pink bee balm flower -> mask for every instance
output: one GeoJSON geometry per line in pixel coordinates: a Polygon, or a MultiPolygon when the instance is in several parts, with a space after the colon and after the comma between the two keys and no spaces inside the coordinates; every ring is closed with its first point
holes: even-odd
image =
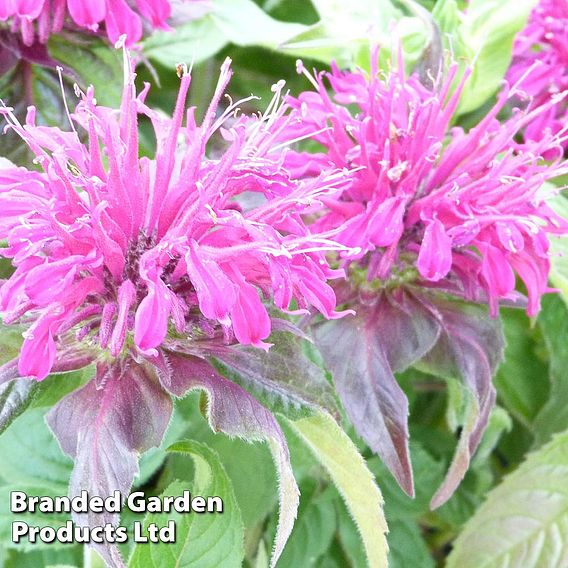
{"type": "MultiPolygon", "coordinates": [[[[546,291],[549,267],[547,234],[566,231],[567,225],[547,205],[543,183],[566,170],[566,165],[560,161],[565,132],[545,133],[540,141],[518,146],[513,139],[524,127],[556,107],[563,95],[530,109],[514,112],[511,118],[499,124],[496,115],[517,91],[506,86],[497,103],[469,133],[450,125],[468,71],[453,92],[449,89],[456,79],[457,65],[453,65],[443,83],[433,93],[421,84],[417,75],[407,78],[399,71],[382,77],[374,67],[369,77],[360,71],[343,73],[334,66],[332,72],[312,78],[317,91],[304,93],[290,102],[297,110],[297,122],[291,126],[295,135],[319,132],[313,137],[326,149],[324,154],[290,154],[288,161],[298,175],[314,174],[329,166],[356,169],[351,182],[345,191],[326,200],[328,211],[316,224],[322,229],[339,228],[337,240],[362,250],[355,258],[360,266],[366,266],[368,280],[394,278],[411,268],[415,270],[414,278],[425,286],[454,288],[470,299],[488,298],[495,315],[499,299],[514,299],[515,271],[524,282],[529,292],[528,314],[533,315],[538,311],[541,295],[546,291]],[[546,153],[557,157],[551,166],[540,158],[546,153]],[[323,81],[328,78],[334,98],[328,96],[323,81]]],[[[345,262],[352,262],[355,257],[346,255],[345,262]]]]}
{"type": "MultiPolygon", "coordinates": [[[[167,21],[171,13],[171,0],[135,0],[131,2],[124,0],[3,0],[0,4],[0,21],[10,21],[13,31],[20,30],[25,44],[30,45],[35,41],[36,33],[40,43],[46,43],[50,34],[60,32],[68,15],[76,26],[95,31],[103,24],[109,40],[114,43],[123,35],[127,35],[127,46],[141,40],[144,24],[155,29],[168,29],[167,21]]],[[[196,0],[185,0],[191,2],[196,0]]]]}
{"type": "MultiPolygon", "coordinates": [[[[274,97],[265,115],[252,119],[237,116],[238,102],[218,112],[219,102],[231,75],[229,59],[224,63],[216,92],[201,124],[196,125],[194,108],[184,108],[191,77],[183,65],[178,68],[181,81],[176,107],[171,120],[150,109],[144,102],[149,85],[137,96],[130,62],[127,57],[124,90],[120,111],[97,106],[92,87],[84,94],[71,119],[71,131],[35,125],[35,108],[29,107],[25,125],[20,124],[9,107],[2,110],[10,125],[31,148],[42,171],[7,166],[0,170],[0,238],[8,242],[0,251],[17,269],[0,287],[0,309],[4,325],[18,322],[26,328],[19,358],[0,367],[0,394],[12,383],[19,398],[52,371],[63,372],[96,363],[96,374],[90,382],[61,400],[48,414],[48,421],[64,451],[76,461],[70,491],[74,496],[83,489],[104,497],[118,490],[126,496],[137,472],[138,454],[160,444],[172,414],[172,395],[178,397],[195,388],[206,392],[209,398],[208,416],[212,429],[250,440],[268,440],[279,472],[281,513],[271,566],[275,564],[292,529],[298,506],[298,495],[285,438],[274,416],[237,383],[224,377],[210,364],[212,358],[289,402],[318,406],[333,398],[323,372],[287,340],[285,355],[265,342],[272,331],[299,331],[273,314],[276,309],[302,314],[315,309],[328,318],[336,318],[334,290],[325,281],[343,274],[328,267],[325,252],[345,249],[323,233],[314,235],[304,221],[304,214],[315,214],[322,200],[341,190],[349,177],[343,172],[327,174],[303,181],[294,180],[283,166],[287,143],[279,137],[288,108],[281,103],[282,82],[274,87],[274,97]],[[154,158],[139,156],[138,120],[141,115],[152,122],[158,147],[154,158]],[[215,159],[206,157],[206,148],[217,133],[227,146],[215,159]],[[84,129],[88,143],[82,142],[75,125],[84,129]]],[[[111,568],[126,566],[115,544],[98,547],[111,568]]],[[[76,517],[81,524],[99,525],[118,522],[115,516],[76,517]]]]}
{"type": "Polygon", "coordinates": [[[538,313],[541,295],[547,291],[549,234],[567,232],[568,226],[546,203],[545,181],[568,170],[562,159],[564,131],[546,131],[539,140],[517,145],[514,137],[535,119],[555,108],[562,95],[514,114],[502,123],[495,118],[517,90],[506,85],[497,102],[477,126],[468,131],[450,125],[469,71],[458,81],[456,63],[432,90],[422,84],[417,74],[407,78],[402,71],[378,72],[375,52],[371,72],[342,72],[334,65],[331,72],[309,77],[316,89],[288,101],[296,110],[296,121],[289,124],[288,136],[312,135],[322,149],[319,153],[288,154],[287,164],[295,174],[309,179],[329,167],[351,169],[352,179],[343,191],[323,199],[328,211],[320,213],[311,229],[337,232],[335,239],[360,251],[340,253],[339,259],[349,271],[350,280],[336,285],[339,301],[356,310],[356,317],[313,324],[314,335],[351,421],[369,446],[381,456],[406,493],[414,494],[408,443],[408,402],[394,375],[416,364],[440,377],[461,379],[472,403],[471,421],[464,425],[457,452],[444,483],[433,499],[432,506],[439,506],[449,498],[461,480],[478,445],[496,397],[491,380],[502,355],[503,341],[498,319],[489,319],[482,304],[488,301],[492,315],[497,315],[500,301],[517,301],[515,274],[528,288],[528,314],[538,313]],[[541,159],[545,153],[551,164],[541,159]]]}
{"type": "Polygon", "coordinates": [[[19,364],[21,375],[45,378],[56,361],[57,341],[76,328],[78,337],[107,351],[114,358],[131,349],[146,357],[155,358],[161,345],[221,335],[225,341],[266,348],[272,322],[261,299],[270,297],[280,310],[289,310],[293,299],[301,312],[313,306],[328,317],[335,317],[335,296],[325,279],[338,275],[328,268],[322,252],[339,246],[322,236],[312,236],[300,215],[322,197],[337,190],[346,176],[333,175],[295,183],[282,166],[283,151],[273,152],[270,126],[285,110],[279,106],[261,120],[238,119],[227,126],[236,106],[231,104],[218,119],[214,113],[231,73],[225,62],[215,96],[202,125],[196,126],[193,108],[185,112],[184,104],[191,78],[184,70],[174,117],[169,121],[143,104],[147,88],[136,98],[132,74],[128,74],[120,112],[97,106],[92,88],[84,95],[73,117],[88,133],[88,145],[84,145],[76,132],[34,125],[35,108],[29,108],[26,125],[20,125],[10,109],[3,110],[12,127],[28,143],[44,173],[17,167],[0,171],[0,237],[9,243],[0,253],[12,259],[16,272],[0,289],[0,306],[5,322],[23,321],[28,324],[19,364]],[[137,115],[146,115],[154,125],[158,147],[155,159],[139,158],[137,115]],[[204,157],[207,142],[219,130],[228,143],[228,150],[215,161],[204,157]],[[258,205],[244,209],[237,198],[244,193],[257,195],[258,205]]]}
{"type": "MultiPolygon", "coordinates": [[[[513,60],[507,74],[507,79],[513,83],[521,81],[522,88],[526,95],[534,100],[533,105],[545,104],[559,93],[568,89],[568,3],[564,0],[541,0],[532,11],[527,26],[517,35],[513,48],[513,60]]],[[[568,119],[568,105],[564,103],[550,107],[525,127],[524,136],[528,139],[539,140],[547,129],[557,132],[564,127],[568,119]]]]}

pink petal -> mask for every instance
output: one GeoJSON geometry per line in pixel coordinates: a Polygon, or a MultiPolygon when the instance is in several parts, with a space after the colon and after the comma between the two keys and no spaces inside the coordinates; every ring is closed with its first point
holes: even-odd
{"type": "Polygon", "coordinates": [[[19,363],[19,372],[22,377],[33,377],[38,380],[42,380],[48,376],[55,361],[56,355],[56,347],[53,334],[59,323],[59,316],[55,316],[49,312],[34,323],[26,333],[24,342],[21,349],[19,363]]]}
{"type": "Polygon", "coordinates": [[[234,333],[236,337],[241,344],[250,344],[262,348],[266,348],[269,346],[262,341],[270,335],[271,327],[271,323],[268,314],[259,297],[258,292],[255,287],[243,280],[239,284],[238,298],[231,311],[231,319],[234,333]]]}
{"type": "Polygon", "coordinates": [[[75,23],[80,26],[90,28],[94,27],[105,18],[106,12],[105,0],[67,0],[67,5],[71,16],[75,23]]]}
{"type": "Polygon", "coordinates": [[[113,356],[118,356],[123,347],[125,341],[126,335],[129,311],[131,306],[135,300],[136,296],[136,289],[130,280],[125,280],[121,285],[118,292],[118,311],[117,320],[110,342],[110,351],[113,356]]]}
{"type": "Polygon", "coordinates": [[[140,12],[146,19],[150,20],[151,24],[156,28],[167,28],[168,27],[166,23],[171,14],[171,6],[169,0],[137,0],[137,5],[140,12]]]}
{"type": "Polygon", "coordinates": [[[30,270],[25,280],[25,290],[30,300],[39,305],[47,305],[55,301],[59,301],[64,293],[69,287],[74,280],[83,260],[83,257],[68,257],[63,260],[40,265],[30,270]]]}
{"type": "Polygon", "coordinates": [[[405,211],[406,201],[398,197],[392,197],[384,200],[372,214],[369,219],[368,232],[369,240],[376,246],[384,247],[392,244],[400,239],[403,231],[403,218],[405,211]]]}
{"type": "Polygon", "coordinates": [[[504,247],[511,252],[516,253],[522,251],[524,247],[524,236],[514,223],[510,222],[498,222],[496,225],[496,229],[499,240],[504,247]]]}
{"type": "Polygon", "coordinates": [[[237,290],[226,274],[221,269],[218,264],[201,253],[198,244],[193,242],[185,257],[187,268],[187,272],[196,291],[198,297],[200,309],[204,316],[210,319],[216,320],[227,325],[229,324],[229,313],[237,298],[237,290]]]}
{"type": "Polygon", "coordinates": [[[0,20],[5,20],[9,17],[13,16],[16,10],[15,4],[15,0],[5,0],[0,3],[0,20]]]}
{"type": "Polygon", "coordinates": [[[417,263],[418,270],[423,277],[431,281],[438,281],[447,275],[451,268],[452,262],[452,255],[451,240],[447,235],[442,224],[439,220],[435,219],[427,225],[419,253],[417,263]]]}
{"type": "Polygon", "coordinates": [[[483,258],[481,268],[481,274],[488,287],[490,294],[499,297],[505,296],[515,288],[515,276],[512,268],[507,259],[507,256],[497,248],[491,245],[480,246],[483,253],[483,258]]]}
{"type": "Polygon", "coordinates": [[[40,14],[44,7],[45,0],[16,0],[12,3],[16,6],[15,7],[16,14],[21,17],[28,18],[31,20],[38,18],[40,14]]]}
{"type": "Polygon", "coordinates": [[[127,36],[126,43],[128,48],[141,39],[142,35],[142,24],[140,18],[127,4],[124,0],[106,0],[106,7],[107,13],[105,21],[107,34],[112,43],[116,43],[123,34],[127,36]]]}
{"type": "Polygon", "coordinates": [[[141,302],[135,314],[134,339],[135,343],[143,353],[154,354],[155,348],[159,346],[164,339],[167,333],[169,317],[172,305],[171,292],[162,281],[154,267],[149,277],[145,278],[148,288],[148,292],[145,298],[141,302]]]}
{"type": "Polygon", "coordinates": [[[541,297],[547,290],[547,284],[550,267],[550,259],[541,258],[535,254],[534,250],[525,250],[521,254],[513,255],[510,259],[511,265],[523,281],[528,291],[529,301],[527,309],[527,314],[531,317],[535,316],[540,310],[540,301],[541,297]]]}

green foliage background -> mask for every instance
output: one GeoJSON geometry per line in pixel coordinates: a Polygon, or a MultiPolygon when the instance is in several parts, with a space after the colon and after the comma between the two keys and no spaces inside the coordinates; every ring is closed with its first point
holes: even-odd
{"type": "MultiPolygon", "coordinates": [[[[327,441],[323,425],[280,418],[291,447],[293,465],[302,495],[298,520],[278,567],[364,568],[371,557],[379,564],[380,519],[371,519],[369,511],[379,512],[381,498],[362,464],[351,458],[357,445],[381,491],[388,528],[389,564],[392,568],[447,566],[451,568],[568,567],[568,272],[564,258],[556,257],[552,281],[562,292],[545,298],[540,316],[532,322],[521,310],[502,310],[507,342],[506,357],[497,374],[498,405],[468,474],[451,501],[434,512],[427,503],[442,479],[454,451],[463,403],[462,392],[447,389],[443,380],[412,370],[399,377],[410,402],[411,445],[417,494],[414,500],[404,495],[381,462],[356,437],[346,420],[342,421],[353,442],[336,431],[327,441]],[[371,502],[367,509],[356,510],[362,486],[371,502]]],[[[138,69],[138,81],[155,81],[148,99],[150,105],[171,113],[177,92],[176,62],[194,62],[190,103],[204,110],[214,88],[219,67],[226,56],[232,57],[234,73],[228,92],[235,101],[253,93],[261,98],[244,104],[244,112],[260,111],[271,97],[270,86],[284,77],[292,94],[310,87],[304,77],[295,74],[295,58],[302,57],[308,67],[325,68],[333,58],[343,65],[367,64],[369,21],[377,24],[371,34],[388,48],[392,35],[390,20],[397,20],[409,67],[418,60],[429,41],[428,22],[402,1],[378,0],[213,0],[215,10],[203,19],[186,25],[173,34],[159,33],[145,40],[144,52],[149,61],[138,69]]],[[[179,566],[201,568],[244,566],[259,568],[267,567],[277,520],[277,479],[268,447],[253,445],[212,433],[200,412],[197,394],[177,402],[175,416],[162,448],[142,456],[141,473],[135,487],[153,495],[174,495],[183,489],[224,496],[227,512],[219,521],[205,515],[180,522],[180,545],[172,551],[140,546],[131,555],[132,568],[179,566]],[[177,440],[190,440],[166,449],[177,440]]],[[[15,488],[36,495],[65,495],[72,466],[46,427],[43,416],[52,404],[89,377],[88,372],[46,379],[25,411],[0,438],[0,568],[96,566],[98,560],[77,546],[51,544],[16,548],[10,544],[9,491],[15,488]]],[[[460,10],[466,3],[455,0],[424,0],[421,4],[432,14],[455,57],[478,61],[462,102],[459,121],[468,126],[476,123],[494,94],[510,61],[513,36],[523,25],[534,2],[526,0],[470,0],[466,17],[460,10]]],[[[120,56],[97,41],[79,46],[58,36],[50,41],[51,54],[74,69],[82,86],[94,83],[100,103],[117,104],[122,81],[120,56]]],[[[39,116],[46,124],[63,122],[59,86],[45,69],[35,68],[33,102],[44,112],[39,116]]],[[[0,153],[21,164],[26,158],[8,135],[0,141],[0,153]]],[[[18,333],[2,331],[1,358],[7,361],[17,349],[18,333]]],[[[9,101],[18,89],[17,75],[0,78],[1,99],[9,101]]],[[[29,522],[54,526],[67,520],[64,516],[34,516],[29,522]]],[[[144,130],[145,151],[151,155],[153,144],[149,128],[144,130]]],[[[557,252],[568,251],[566,239],[553,243],[557,252]]],[[[568,216],[563,196],[556,205],[568,216]]],[[[122,519],[127,525],[136,519],[132,514],[122,519]]]]}

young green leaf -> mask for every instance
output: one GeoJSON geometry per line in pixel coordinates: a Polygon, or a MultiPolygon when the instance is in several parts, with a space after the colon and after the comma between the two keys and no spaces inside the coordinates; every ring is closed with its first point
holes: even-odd
{"type": "Polygon", "coordinates": [[[318,23],[307,28],[282,46],[284,50],[296,56],[313,58],[328,63],[333,59],[341,66],[368,63],[369,45],[373,43],[383,46],[389,46],[392,38],[396,36],[403,46],[406,63],[416,62],[429,40],[430,31],[421,18],[415,15],[407,16],[389,0],[353,0],[348,3],[337,0],[314,0],[314,6],[321,18],[318,23]]]}
{"type": "MultiPolygon", "coordinates": [[[[180,566],[187,568],[236,568],[242,566],[244,555],[244,529],[241,515],[230,480],[216,453],[205,445],[194,441],[181,441],[169,447],[167,451],[180,453],[192,457],[195,464],[195,477],[191,489],[192,496],[212,497],[217,496],[223,500],[223,513],[211,513],[198,515],[191,513],[161,513],[149,514],[144,521],[144,526],[154,523],[159,527],[166,526],[170,519],[176,523],[176,543],[138,544],[135,548],[129,563],[129,568],[176,568],[180,566]]],[[[180,496],[188,488],[183,482],[177,481],[169,486],[163,495],[180,496]]]]}
{"type": "Polygon", "coordinates": [[[473,111],[479,107],[497,91],[511,61],[513,41],[515,36],[525,25],[532,7],[536,4],[536,0],[472,0],[463,15],[463,24],[456,30],[459,43],[463,45],[465,53],[461,54],[474,63],[473,72],[464,89],[458,111],[461,115],[473,111]]]}
{"type": "Polygon", "coordinates": [[[363,459],[349,438],[329,414],[320,413],[303,419],[288,422],[293,429],[307,445],[329,474],[344,500],[359,530],[369,565],[378,568],[387,566],[388,545],[386,539],[387,527],[383,512],[383,499],[371,473],[367,468],[363,459]]]}
{"type": "Polygon", "coordinates": [[[175,32],[156,32],[143,42],[145,56],[172,69],[180,61],[193,61],[197,63],[205,60],[214,55],[228,43],[244,46],[258,45],[274,49],[292,37],[300,33],[305,29],[304,25],[276,20],[267,14],[251,0],[212,0],[210,12],[200,19],[188,22],[176,28],[175,32]]]}
{"type": "Polygon", "coordinates": [[[547,446],[529,455],[525,462],[488,495],[487,500],[465,526],[464,530],[457,539],[447,564],[447,568],[501,568],[510,567],[537,568],[568,565],[568,468],[568,431],[556,436],[547,446]]]}

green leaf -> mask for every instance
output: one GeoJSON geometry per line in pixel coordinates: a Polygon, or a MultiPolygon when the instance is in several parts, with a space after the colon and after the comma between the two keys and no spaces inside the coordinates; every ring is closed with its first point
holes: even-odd
{"type": "Polygon", "coordinates": [[[429,502],[435,489],[443,479],[445,467],[444,463],[436,460],[419,444],[412,441],[410,445],[412,458],[413,474],[415,479],[416,495],[414,499],[408,497],[392,477],[388,475],[388,470],[379,458],[375,456],[367,460],[368,466],[377,479],[381,480],[380,484],[385,503],[384,507],[387,520],[411,520],[429,512],[429,502]]]}
{"type": "Polygon", "coordinates": [[[269,16],[251,0],[214,0],[214,4],[212,16],[221,32],[227,37],[229,41],[237,45],[244,46],[258,45],[275,48],[305,29],[305,25],[279,21],[269,16]]]}
{"type": "Polygon", "coordinates": [[[486,462],[486,469],[471,469],[466,475],[464,479],[450,500],[436,511],[436,517],[455,531],[461,528],[474,513],[483,501],[487,491],[494,485],[494,479],[490,469],[491,462],[486,462]]]}
{"type": "MultiPolygon", "coordinates": [[[[550,236],[551,250],[551,264],[550,279],[553,285],[560,290],[563,299],[568,305],[568,237],[564,235],[558,236],[550,236]]],[[[555,212],[568,221],[568,199],[562,195],[560,195],[548,201],[549,205],[553,208],[555,212]]]]}
{"type": "Polygon", "coordinates": [[[472,0],[465,11],[463,24],[457,30],[458,42],[463,45],[464,53],[457,52],[457,56],[465,56],[470,62],[475,61],[473,72],[465,87],[458,111],[461,114],[469,113],[479,107],[497,91],[511,60],[514,37],[525,25],[532,8],[537,0],[472,0]]]}
{"type": "Polygon", "coordinates": [[[354,63],[368,65],[370,43],[375,43],[384,47],[390,45],[392,38],[396,36],[402,43],[407,65],[417,60],[427,43],[429,32],[420,17],[408,17],[389,0],[353,0],[347,3],[340,0],[314,0],[314,5],[321,18],[320,22],[306,29],[283,45],[283,49],[296,56],[313,58],[327,63],[331,60],[336,60],[340,66],[346,66],[354,63]]]}
{"type": "Polygon", "coordinates": [[[361,545],[361,538],[357,528],[344,503],[341,500],[336,502],[336,511],[338,522],[338,539],[344,554],[348,559],[351,566],[358,568],[362,568],[367,566],[367,561],[364,548],[361,545]]]}
{"type": "Polygon", "coordinates": [[[568,431],[557,436],[547,445],[537,452],[530,454],[525,462],[496,488],[490,492],[485,502],[467,524],[455,542],[453,550],[448,560],[447,568],[502,568],[516,566],[527,568],[558,567],[568,565],[568,456],[568,431]]]}
{"type": "Polygon", "coordinates": [[[432,15],[439,27],[441,32],[449,34],[453,33],[459,26],[462,19],[460,11],[458,6],[456,0],[438,0],[435,5],[432,11],[432,15]]]}
{"type": "Polygon", "coordinates": [[[0,437],[0,455],[4,457],[0,462],[0,476],[6,483],[20,486],[24,484],[34,485],[55,484],[64,488],[65,492],[72,468],[72,462],[62,452],[57,442],[48,428],[44,420],[44,409],[32,409],[20,416],[17,422],[0,437]]]}
{"type": "MultiPolygon", "coordinates": [[[[37,109],[36,117],[38,124],[45,124],[55,120],[55,123],[62,124],[65,119],[62,96],[59,84],[51,71],[22,61],[16,68],[0,76],[0,98],[8,105],[13,108],[16,115],[22,121],[25,117],[27,105],[33,104],[37,109]]],[[[17,165],[32,165],[33,154],[15,131],[9,130],[0,137],[0,155],[7,158],[17,165]]],[[[4,269],[8,268],[4,264],[4,269]]]]}
{"type": "Polygon", "coordinates": [[[219,51],[229,42],[241,46],[257,45],[271,48],[275,48],[305,29],[305,25],[279,21],[269,16],[251,0],[211,0],[212,10],[201,19],[189,22],[176,28],[175,32],[156,32],[143,42],[145,56],[173,69],[177,63],[187,61],[200,62],[209,58],[219,51]]]}
{"type": "Polygon", "coordinates": [[[220,431],[232,437],[236,436],[248,441],[267,441],[271,450],[279,477],[279,509],[280,513],[271,562],[271,566],[275,565],[293,528],[299,502],[299,492],[290,461],[290,456],[285,437],[275,417],[253,397],[238,385],[220,375],[203,359],[187,356],[176,356],[170,354],[168,367],[171,372],[171,380],[168,388],[173,395],[180,396],[196,388],[205,391],[208,403],[203,398],[203,408],[213,431],[220,431]]]}
{"type": "MultiPolygon", "coordinates": [[[[181,453],[192,457],[195,463],[195,476],[191,492],[193,496],[218,496],[222,498],[224,507],[223,513],[193,514],[167,513],[151,514],[146,517],[144,527],[154,522],[159,526],[165,526],[170,519],[176,523],[176,542],[172,544],[137,544],[129,563],[129,568],[176,568],[180,566],[187,568],[216,568],[220,566],[224,568],[241,567],[244,556],[244,529],[239,509],[230,480],[216,453],[203,444],[193,441],[182,441],[170,446],[168,451],[181,453]]],[[[180,496],[188,488],[183,482],[173,482],[164,495],[180,496]]]]}
{"type": "Polygon", "coordinates": [[[198,63],[211,57],[227,44],[228,38],[220,32],[214,19],[209,15],[199,20],[187,23],[176,28],[175,32],[155,32],[142,42],[145,56],[154,61],[160,63],[173,71],[176,64],[182,62],[192,62],[198,63]]]}
{"type": "Polygon", "coordinates": [[[410,520],[398,521],[389,522],[389,529],[388,541],[390,550],[389,555],[389,568],[405,568],[411,566],[416,566],[422,568],[434,568],[435,564],[420,530],[418,523],[410,520]]]}
{"type": "Polygon", "coordinates": [[[501,313],[506,341],[506,346],[504,359],[495,378],[495,383],[499,400],[516,418],[526,426],[530,425],[546,401],[550,390],[547,378],[548,374],[548,367],[539,352],[542,348],[538,335],[541,330],[537,327],[530,327],[529,319],[523,311],[516,309],[505,310],[501,313]]]}
{"type": "Polygon", "coordinates": [[[385,535],[388,530],[383,512],[383,501],[381,493],[363,459],[349,438],[331,417],[323,412],[310,417],[288,422],[292,428],[308,446],[329,474],[344,500],[359,530],[364,546],[369,565],[378,568],[387,566],[388,547],[385,535]]]}
{"type": "Polygon", "coordinates": [[[7,557],[5,563],[0,565],[3,568],[36,568],[40,567],[51,568],[75,568],[82,566],[83,558],[83,548],[79,546],[56,549],[48,548],[27,553],[20,551],[13,550],[7,551],[7,557]]]}
{"type": "MultiPolygon", "coordinates": [[[[14,273],[14,268],[9,259],[0,257],[0,279],[7,279],[14,273]]],[[[4,158],[0,157],[0,166],[2,165],[2,161],[8,161],[4,158]]]]}
{"type": "MultiPolygon", "coordinates": [[[[251,444],[238,438],[233,438],[212,431],[206,419],[197,410],[200,393],[192,393],[183,399],[177,400],[173,420],[166,436],[166,441],[171,438],[172,431],[178,431],[177,439],[189,436],[204,443],[218,454],[232,483],[245,527],[251,528],[264,519],[273,509],[277,501],[276,488],[278,483],[271,454],[266,444],[251,444]],[[182,424],[186,426],[183,434],[180,430],[182,424]],[[255,483],[250,482],[254,477],[255,483]]],[[[170,453],[160,483],[162,488],[177,479],[184,481],[191,481],[193,474],[192,469],[188,468],[187,459],[183,455],[170,453]]],[[[140,467],[143,472],[146,455],[153,453],[151,449],[141,460],[140,467]]]]}
{"type": "MultiPolygon", "coordinates": [[[[78,77],[79,86],[84,90],[90,85],[94,86],[98,104],[117,108],[121,99],[123,84],[123,70],[122,55],[121,50],[109,49],[107,43],[99,39],[81,40],[81,43],[70,41],[67,36],[51,35],[48,46],[52,57],[75,72],[78,77]]],[[[75,107],[70,100],[70,108],[75,107]]],[[[59,99],[63,96],[59,90],[59,99]]]]}
{"type": "MultiPolygon", "coordinates": [[[[63,35],[51,35],[48,45],[51,59],[45,59],[45,67],[22,61],[12,70],[0,77],[0,97],[8,105],[14,108],[16,116],[22,121],[25,117],[27,106],[33,105],[37,108],[36,119],[38,124],[64,127],[69,130],[69,124],[59,77],[54,67],[57,63],[64,67],[64,89],[69,108],[72,112],[77,101],[73,88],[74,81],[84,90],[91,84],[95,86],[97,103],[115,108],[119,106],[123,82],[122,56],[120,52],[109,48],[106,42],[97,38],[88,38],[84,34],[77,40],[77,36],[63,35]]],[[[0,137],[0,155],[7,157],[19,165],[26,164],[32,166],[33,155],[15,132],[11,131],[0,137]]]]}
{"type": "Polygon", "coordinates": [[[10,326],[0,325],[0,365],[14,359],[18,356],[23,339],[22,334],[24,330],[21,326],[10,326]]]}
{"type": "Polygon", "coordinates": [[[66,395],[82,385],[94,374],[92,368],[86,367],[80,370],[51,375],[41,382],[28,378],[16,378],[0,384],[0,435],[13,423],[13,421],[29,408],[50,407],[66,395]]]}
{"type": "Polygon", "coordinates": [[[10,509],[10,495],[12,491],[23,491],[29,496],[44,496],[53,498],[67,494],[67,488],[65,484],[53,484],[41,483],[29,485],[18,482],[12,485],[5,485],[0,487],[0,541],[8,548],[16,548],[23,551],[32,551],[40,549],[70,548],[74,545],[61,543],[57,541],[50,543],[43,543],[40,539],[33,543],[29,542],[25,536],[17,543],[12,543],[12,523],[16,521],[23,521],[30,526],[59,528],[65,525],[71,518],[70,514],[62,513],[44,513],[40,512],[12,513],[10,509]]]}
{"type": "Polygon", "coordinates": [[[24,413],[33,401],[40,387],[38,382],[32,379],[16,379],[0,386],[0,434],[4,433],[17,417],[24,413]]]}
{"type": "Polygon", "coordinates": [[[333,500],[338,495],[331,487],[323,493],[318,494],[316,490],[310,494],[302,485],[301,490],[302,497],[298,517],[286,547],[278,563],[278,568],[295,568],[299,566],[308,568],[315,565],[319,558],[324,555],[331,544],[337,525],[335,508],[333,500]]]}
{"type": "Polygon", "coordinates": [[[32,403],[32,408],[51,407],[68,394],[84,385],[90,379],[95,375],[95,369],[91,365],[80,369],[63,373],[57,373],[50,375],[45,379],[38,383],[39,387],[32,403]]]}
{"type": "MultiPolygon", "coordinates": [[[[0,541],[7,547],[11,546],[11,523],[18,518],[32,525],[59,527],[68,519],[69,515],[47,514],[12,514],[9,510],[9,494],[11,490],[23,490],[29,495],[38,495],[59,496],[67,494],[67,486],[72,466],[71,461],[64,456],[44,421],[43,410],[33,409],[22,415],[14,425],[0,437],[0,454],[3,458],[0,462],[0,477],[4,483],[0,489],[0,541]]],[[[40,547],[57,548],[52,544],[27,544],[23,541],[17,545],[18,549],[29,550],[40,547]]]]}
{"type": "Polygon", "coordinates": [[[238,439],[231,439],[221,434],[214,434],[209,431],[209,436],[205,438],[208,444],[218,452],[231,479],[245,526],[250,527],[259,522],[270,512],[277,502],[277,496],[276,489],[278,481],[274,469],[274,464],[268,446],[261,444],[250,444],[238,439]],[[253,478],[255,483],[250,483],[253,478]]]}
{"type": "MultiPolygon", "coordinates": [[[[539,326],[542,331],[550,360],[550,396],[535,419],[533,425],[536,446],[546,443],[554,433],[566,430],[568,426],[568,341],[568,310],[566,306],[558,296],[549,295],[543,298],[543,307],[538,320],[539,326]]],[[[535,377],[535,381],[542,385],[543,390],[546,390],[544,377],[535,377]]]]}

